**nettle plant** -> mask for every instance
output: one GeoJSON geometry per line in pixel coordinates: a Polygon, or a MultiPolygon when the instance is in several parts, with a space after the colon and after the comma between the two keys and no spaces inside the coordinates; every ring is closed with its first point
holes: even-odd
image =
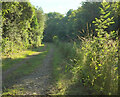
{"type": "Polygon", "coordinates": [[[82,50],[84,51],[85,55],[85,60],[84,65],[82,70],[84,74],[83,77],[85,85],[89,85],[89,86],[94,88],[96,92],[96,93],[101,94],[107,94],[111,95],[112,94],[116,94],[118,89],[117,87],[118,83],[118,71],[117,73],[118,67],[117,68],[118,60],[117,54],[118,48],[118,36],[116,39],[112,39],[116,37],[113,37],[118,33],[115,31],[111,31],[109,32],[105,30],[110,27],[110,25],[114,23],[113,18],[115,17],[110,17],[111,13],[110,9],[111,7],[109,3],[110,2],[104,2],[103,1],[102,6],[100,9],[101,14],[99,18],[95,18],[95,21],[92,22],[95,24],[96,28],[95,30],[97,34],[97,36],[92,39],[92,38],[85,40],[83,44],[82,50]],[[86,70],[86,74],[84,73],[86,70]]]}

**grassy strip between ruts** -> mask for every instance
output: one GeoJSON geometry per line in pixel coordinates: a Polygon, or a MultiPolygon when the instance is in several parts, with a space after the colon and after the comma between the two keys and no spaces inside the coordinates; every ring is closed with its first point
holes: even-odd
{"type": "Polygon", "coordinates": [[[63,69],[64,69],[65,65],[64,67],[65,64],[63,62],[64,60],[62,55],[59,51],[57,47],[54,52],[53,63],[53,74],[54,84],[54,88],[50,91],[52,95],[64,95],[65,93],[66,88],[68,84],[69,80],[66,79],[66,75],[63,73],[65,73],[63,69]]]}
{"type": "MultiPolygon", "coordinates": [[[[47,54],[49,50],[50,47],[47,43],[47,46],[44,51],[43,51],[29,59],[18,68],[13,72],[12,71],[12,75],[11,73],[3,83],[3,91],[4,89],[3,95],[8,95],[8,94],[12,95],[17,94],[18,91],[20,90],[21,92],[21,89],[12,89],[12,88],[10,90],[10,86],[11,88],[13,86],[16,80],[20,80],[18,79],[26,75],[28,75],[33,72],[34,72],[36,68],[39,68],[43,60],[47,54]]],[[[36,51],[41,51],[39,49],[41,48],[37,48],[33,50],[36,51]]],[[[22,90],[24,91],[23,88],[22,90]]]]}

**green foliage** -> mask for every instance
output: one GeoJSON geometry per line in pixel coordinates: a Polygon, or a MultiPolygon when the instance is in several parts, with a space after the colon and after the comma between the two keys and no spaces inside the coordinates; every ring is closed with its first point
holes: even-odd
{"type": "Polygon", "coordinates": [[[114,18],[108,18],[110,14],[108,13],[111,13],[107,11],[110,6],[109,7],[109,3],[105,2],[106,3],[102,3],[103,8],[99,8],[101,9],[101,12],[100,19],[96,18],[96,21],[92,21],[94,22],[97,28],[95,29],[97,34],[97,37],[86,39],[83,41],[82,48],[80,51],[80,55],[84,56],[77,59],[77,64],[73,69],[73,73],[75,76],[75,78],[79,78],[81,82],[84,82],[84,85],[87,86],[91,87],[95,90],[94,93],[97,94],[104,94],[106,95],[117,94],[118,86],[118,76],[117,72],[118,68],[117,63],[118,65],[118,56],[117,58],[118,52],[117,54],[118,48],[118,40],[112,40],[112,35],[113,37],[114,33],[118,33],[116,31],[112,31],[111,34],[104,30],[110,26],[110,24],[114,24],[113,19],[114,18]]]}
{"type": "Polygon", "coordinates": [[[65,58],[68,59],[73,58],[73,55],[74,57],[76,53],[75,48],[75,46],[73,47],[74,44],[72,43],[66,43],[58,42],[58,44],[57,44],[59,48],[60,52],[62,52],[63,53],[65,58]],[[70,50],[70,48],[71,48],[71,49],[70,50]]]}
{"type": "Polygon", "coordinates": [[[116,55],[117,55],[117,41],[109,40],[107,44],[107,42],[105,42],[102,44],[98,43],[100,42],[95,42],[95,40],[87,40],[85,41],[84,41],[82,46],[82,50],[80,50],[81,53],[83,57],[82,58],[81,60],[80,58],[77,64],[79,65],[73,69],[74,71],[73,71],[74,73],[78,71],[81,73],[77,73],[79,77],[78,78],[82,77],[80,78],[82,79],[83,77],[84,85],[87,86],[93,87],[96,92],[96,93],[100,94],[104,94],[108,95],[109,93],[114,94],[118,93],[117,92],[117,87],[118,82],[117,73],[117,69],[118,59],[116,55]],[[77,67],[79,69],[76,69],[77,67]],[[78,70],[76,71],[74,70],[78,70]]]}
{"type": "MultiPolygon", "coordinates": [[[[80,7],[76,10],[71,9],[67,12],[65,16],[64,16],[59,13],[53,12],[53,13],[51,12],[47,14],[46,15],[46,25],[44,33],[44,39],[42,39],[46,42],[52,42],[53,36],[58,36],[59,40],[68,42],[73,41],[77,41],[80,39],[76,36],[85,37],[89,34],[92,34],[92,36],[97,36],[97,34],[95,30],[97,30],[98,29],[94,27],[97,25],[99,25],[98,28],[99,30],[100,27],[104,29],[109,33],[111,32],[111,30],[117,31],[119,27],[118,26],[119,22],[118,15],[119,11],[118,4],[119,6],[118,2],[112,2],[108,4],[110,5],[105,5],[106,9],[102,9],[102,4],[99,2],[83,2],[81,7],[80,7]],[[92,21],[96,21],[97,23],[96,25],[92,24],[92,21]],[[103,22],[102,23],[102,19],[107,19],[103,22]],[[101,18],[99,20],[98,22],[97,18],[101,18]],[[111,20],[111,19],[115,21],[114,22],[112,21],[111,20]],[[100,14],[102,14],[101,17],[100,16],[100,14]],[[107,27],[110,26],[109,28],[107,27]],[[105,12],[106,10],[106,14],[105,12]],[[112,24],[114,25],[111,25],[112,24]]],[[[115,35],[114,39],[115,38],[118,36],[114,34],[115,35]]]]}
{"type": "Polygon", "coordinates": [[[59,44],[59,40],[57,36],[55,36],[53,37],[53,41],[57,46],[59,44]]]}
{"type": "Polygon", "coordinates": [[[97,18],[92,22],[94,23],[96,27],[95,31],[97,35],[98,36],[94,37],[83,38],[81,45],[79,42],[76,46],[75,42],[74,45],[71,43],[59,43],[58,47],[63,54],[66,59],[67,59],[69,64],[66,65],[66,68],[67,72],[72,72],[73,76],[73,81],[74,81],[80,84],[83,83],[84,86],[87,87],[92,90],[92,94],[96,95],[116,95],[118,92],[118,37],[115,36],[119,33],[116,31],[111,31],[109,32],[105,30],[110,27],[110,25],[114,23],[113,17],[110,17],[111,13],[110,8],[110,4],[106,2],[105,2],[101,4],[103,6],[99,9],[101,10],[101,14],[99,18],[97,18]],[[116,39],[113,38],[117,37],[116,38],[116,39]]]}
{"type": "Polygon", "coordinates": [[[68,62],[63,65],[66,65],[66,72],[70,72],[74,75],[72,76],[73,82],[75,82],[81,84],[82,84],[86,87],[89,87],[90,90],[91,88],[92,94],[96,94],[101,95],[103,94],[108,95],[117,94],[118,86],[118,65],[117,67],[118,61],[117,50],[118,41],[109,40],[109,41],[107,44],[106,42],[102,44],[103,48],[102,49],[98,48],[99,44],[98,42],[94,42],[94,39],[87,39],[83,41],[82,44],[75,44],[73,45],[69,43],[58,43],[60,44],[56,47],[59,47],[59,52],[62,52],[64,59],[68,60],[66,61],[68,62]],[[79,47],[79,45],[81,45],[82,48],[79,47]]]}
{"type": "MultiPolygon", "coordinates": [[[[119,10],[119,2],[112,3],[104,2],[105,3],[85,2],[82,4],[83,5],[76,10],[70,9],[65,16],[59,13],[55,12],[51,12],[45,15],[44,14],[42,8],[36,8],[28,2],[2,2],[3,9],[2,7],[3,30],[2,37],[3,37],[2,42],[2,49],[3,55],[7,55],[7,57],[11,57],[15,53],[17,53],[25,49],[33,47],[38,47],[41,45],[42,39],[46,42],[53,42],[57,45],[59,52],[58,57],[56,51],[55,57],[55,62],[54,67],[57,68],[57,64],[62,61],[61,54],[62,54],[64,59],[67,60],[64,67],[66,67],[65,73],[66,72],[72,73],[73,76],[72,81],[76,82],[79,84],[83,83],[83,85],[92,89],[94,94],[103,94],[107,95],[116,94],[118,90],[118,47],[118,28],[119,21],[118,19],[120,11],[119,10]],[[81,42],[78,41],[79,38],[84,40],[81,42]],[[91,37],[85,35],[89,35],[90,33],[91,37]],[[43,36],[43,31],[44,33],[44,39],[43,36]],[[77,42],[72,42],[76,40],[77,42]],[[60,59],[58,58],[60,54],[60,59]],[[65,41],[63,42],[60,41],[65,41]]],[[[38,64],[39,56],[32,60],[36,60],[36,66],[31,65],[32,62],[28,64],[21,67],[17,74],[28,74],[32,72],[32,68],[36,67],[38,64]],[[28,71],[24,72],[24,66],[29,67],[28,71]],[[31,67],[27,66],[30,65],[31,67]]],[[[55,76],[60,73],[59,67],[58,70],[53,70],[56,74],[55,76]]],[[[57,86],[61,87],[61,83],[57,86]]],[[[9,67],[4,68],[10,68],[9,67]]]]}
{"type": "MultiPolygon", "coordinates": [[[[80,7],[76,10],[74,10],[70,9],[65,16],[64,16],[59,13],[53,12],[52,14],[51,12],[45,15],[47,16],[46,23],[46,27],[44,33],[44,41],[48,42],[52,42],[53,36],[58,36],[59,40],[64,41],[76,41],[78,39],[77,36],[79,34],[81,36],[86,36],[86,33],[82,32],[82,30],[83,28],[86,32],[86,25],[91,23],[94,18],[99,16],[99,6],[101,6],[101,4],[99,3],[94,3],[87,2],[83,3],[81,7],[80,7]],[[83,33],[78,33],[80,32],[81,32],[83,33]]],[[[93,27],[90,29],[94,29],[94,27],[93,27]]]]}
{"type": "Polygon", "coordinates": [[[42,39],[46,42],[52,42],[53,41],[53,37],[55,36],[59,36],[58,37],[60,40],[63,35],[64,38],[64,34],[62,30],[63,28],[64,30],[62,23],[63,25],[63,21],[60,21],[63,19],[63,15],[59,13],[55,12],[51,13],[46,14],[46,19],[47,17],[46,21],[46,25],[44,33],[44,39],[42,39]]]}
{"type": "Polygon", "coordinates": [[[37,47],[41,45],[41,42],[43,38],[44,22],[44,15],[42,9],[38,8],[38,9],[31,5],[30,2],[2,2],[2,14],[3,24],[3,28],[2,39],[3,37],[2,46],[2,50],[3,54],[8,54],[8,55],[22,50],[31,47],[37,47]]]}

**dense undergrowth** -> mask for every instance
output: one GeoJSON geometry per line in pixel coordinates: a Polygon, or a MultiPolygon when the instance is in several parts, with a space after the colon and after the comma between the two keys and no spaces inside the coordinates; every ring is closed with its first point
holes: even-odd
{"type": "Polygon", "coordinates": [[[64,43],[59,41],[56,36],[53,38],[55,43],[58,47],[64,58],[63,59],[67,60],[65,64],[64,64],[66,68],[65,71],[72,73],[72,80],[77,83],[82,84],[86,87],[88,87],[91,91],[92,89],[92,94],[96,95],[116,95],[118,92],[118,37],[114,37],[116,36],[118,32],[116,31],[114,31],[108,32],[104,29],[109,28],[110,24],[114,24],[113,17],[109,18],[110,12],[107,11],[110,6],[109,5],[107,2],[103,2],[102,5],[100,18],[96,18],[95,21],[92,22],[95,23],[96,27],[95,32],[96,30],[97,35],[96,37],[91,36],[91,35],[85,38],[83,38],[81,42],[64,43]]]}
{"type": "Polygon", "coordinates": [[[2,29],[0,32],[2,36],[1,45],[0,51],[1,51],[3,55],[10,56],[14,53],[16,53],[20,52],[29,48],[36,47],[42,46],[41,45],[41,44],[43,37],[44,23],[45,17],[41,8],[36,8],[29,2],[7,2],[1,1],[0,3],[2,4],[2,8],[0,12],[2,15],[2,23],[0,25],[2,29]]]}
{"type": "MultiPolygon", "coordinates": [[[[62,61],[59,54],[57,55],[55,59],[58,61],[55,62],[54,60],[54,64],[59,64],[58,66],[54,67],[57,70],[53,72],[55,72],[57,80],[58,80],[63,83],[61,84],[64,86],[60,87],[64,89],[66,88],[66,85],[63,85],[64,81],[60,81],[58,78],[58,74],[60,73],[61,74],[64,76],[64,74],[66,72],[69,74],[65,74],[69,76],[71,75],[71,79],[68,79],[72,81],[73,82],[69,85],[75,84],[73,83],[75,82],[80,85],[82,84],[90,89],[89,91],[92,91],[92,94],[96,94],[103,95],[101,94],[108,95],[113,95],[117,94],[118,86],[118,65],[117,46],[117,42],[112,40],[108,41],[108,44],[105,43],[103,46],[104,48],[99,51],[97,48],[95,48],[93,40],[86,39],[86,40],[82,42],[82,44],[65,43],[61,42],[57,43],[58,49],[59,47],[59,52],[62,52],[62,61]],[[60,70],[62,66],[63,67],[66,69],[60,70]],[[109,44],[110,42],[112,46],[110,48],[109,44]],[[57,57],[57,56],[59,57],[58,60],[56,59],[57,57]],[[62,71],[64,72],[63,74],[60,72],[62,71]]],[[[67,77],[63,78],[59,77],[63,80],[67,77]]],[[[70,81],[67,81],[67,85],[68,83],[70,81]]],[[[65,94],[62,91],[63,95],[65,94]]]]}
{"type": "MultiPolygon", "coordinates": [[[[90,93],[89,89],[86,87],[84,87],[82,83],[78,83],[73,79],[73,75],[71,71],[70,73],[68,69],[67,71],[66,65],[67,67],[70,63],[70,61],[68,61],[68,57],[63,55],[67,54],[66,55],[69,53],[69,54],[73,54],[69,52],[71,51],[67,51],[65,50],[70,50],[69,48],[70,46],[71,47],[71,44],[69,44],[69,47],[68,45],[67,43],[65,44],[64,45],[67,45],[68,49],[65,48],[63,47],[63,48],[60,47],[63,46],[63,45],[61,42],[61,44],[59,43],[60,44],[53,46],[55,47],[53,61],[53,75],[52,73],[53,77],[53,87],[50,91],[51,94],[54,95],[88,95],[88,91],[90,95],[90,93]],[[65,51],[64,52],[65,53],[61,53],[61,51],[65,51]],[[63,49],[64,48],[64,50],[63,49]]],[[[70,55],[69,57],[71,57],[70,55]]]]}

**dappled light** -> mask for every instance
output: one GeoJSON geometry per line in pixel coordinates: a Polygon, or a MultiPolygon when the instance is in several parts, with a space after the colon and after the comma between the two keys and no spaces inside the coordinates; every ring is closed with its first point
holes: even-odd
{"type": "MultiPolygon", "coordinates": [[[[120,25],[120,19],[119,21],[120,13],[120,2],[107,2],[104,0],[104,2],[83,2],[75,9],[69,9],[66,14],[64,14],[57,12],[51,12],[45,13],[41,7],[32,5],[32,2],[6,2],[2,1],[2,11],[0,8],[0,14],[2,14],[2,25],[1,29],[2,35],[1,47],[0,51],[2,52],[2,92],[2,96],[14,96],[23,95],[27,96],[42,95],[48,96],[57,95],[120,95],[120,91],[119,78],[120,76],[118,71],[119,69],[119,49],[118,49],[120,45],[119,40],[119,33],[120,29],[118,25],[120,25]]],[[[68,5],[73,1],[69,0],[68,5]]],[[[41,5],[40,1],[37,2],[41,5]]],[[[52,0],[48,2],[53,2],[52,0]]],[[[60,3],[56,0],[56,2],[60,3]]]]}

